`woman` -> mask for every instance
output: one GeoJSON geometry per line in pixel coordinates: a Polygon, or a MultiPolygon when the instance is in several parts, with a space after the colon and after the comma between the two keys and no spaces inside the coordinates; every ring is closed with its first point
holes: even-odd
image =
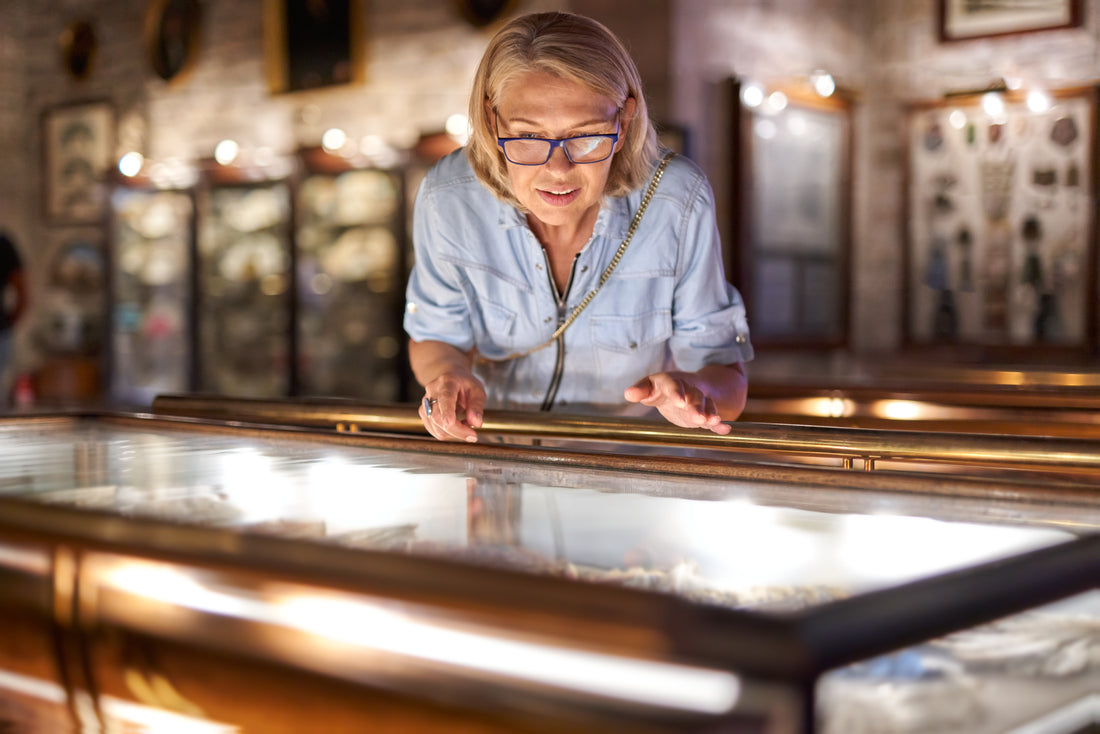
{"type": "Polygon", "coordinates": [[[413,230],[416,263],[408,285],[405,328],[410,337],[410,366],[426,394],[419,412],[430,434],[442,440],[476,441],[485,408],[560,410],[564,412],[638,414],[657,411],[672,424],[726,434],[744,407],[747,383],[742,363],[753,358],[744,308],[738,292],[725,281],[710,186],[696,166],[681,156],[668,161],[646,206],[642,204],[658,166],[657,147],[636,67],[618,39],[600,23],[577,15],[553,12],[528,15],[512,21],[492,39],[477,71],[470,102],[471,139],[467,147],[444,158],[427,174],[417,194],[413,230]]]}

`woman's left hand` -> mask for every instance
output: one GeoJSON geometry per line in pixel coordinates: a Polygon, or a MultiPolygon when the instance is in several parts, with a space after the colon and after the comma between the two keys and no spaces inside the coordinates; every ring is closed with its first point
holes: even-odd
{"type": "Polygon", "coordinates": [[[674,372],[663,372],[648,376],[624,391],[624,398],[628,401],[654,407],[672,424],[687,428],[704,428],[721,435],[729,434],[731,427],[723,422],[714,399],[695,386],[688,373],[674,372]]]}
{"type": "Polygon", "coordinates": [[[735,421],[744,409],[747,391],[747,381],[743,367],[739,362],[727,365],[709,365],[696,372],[673,371],[656,373],[644,378],[625,390],[624,397],[627,401],[654,407],[672,424],[687,428],[704,428],[720,435],[728,435],[732,428],[722,420],[735,421]]]}

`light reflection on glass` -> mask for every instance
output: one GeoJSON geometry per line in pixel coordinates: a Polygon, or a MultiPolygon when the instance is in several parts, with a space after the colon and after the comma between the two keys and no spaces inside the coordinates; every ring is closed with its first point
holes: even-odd
{"type": "Polygon", "coordinates": [[[252,593],[222,585],[213,589],[187,572],[165,564],[125,559],[116,560],[98,559],[104,570],[99,576],[102,587],[119,590],[138,597],[193,610],[274,625],[314,635],[341,645],[361,647],[366,652],[383,652],[489,674],[509,676],[544,685],[626,701],[715,714],[733,709],[740,695],[740,678],[727,672],[546,645],[533,641],[501,638],[491,630],[458,629],[416,613],[411,605],[386,604],[343,595],[291,590],[252,593]]]}
{"type": "Polygon", "coordinates": [[[904,400],[882,400],[873,402],[870,408],[873,415],[893,420],[915,420],[921,418],[923,414],[922,404],[916,401],[904,400]]]}

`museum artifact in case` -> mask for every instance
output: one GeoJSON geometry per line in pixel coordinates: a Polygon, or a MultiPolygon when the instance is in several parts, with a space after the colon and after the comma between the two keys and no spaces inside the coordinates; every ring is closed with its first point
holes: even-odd
{"type": "Polygon", "coordinates": [[[25,726],[67,713],[73,721],[137,725],[164,716],[202,731],[301,731],[322,716],[331,731],[350,730],[368,720],[414,731],[706,731],[791,732],[910,731],[1001,732],[1031,724],[1029,731],[1078,732],[1095,712],[1100,499],[1079,484],[801,466],[622,445],[591,452],[581,440],[560,447],[501,440],[487,431],[478,445],[457,445],[365,427],[355,431],[169,416],[100,414],[0,418],[0,582],[3,586],[0,692],[7,718],[25,726]]]}

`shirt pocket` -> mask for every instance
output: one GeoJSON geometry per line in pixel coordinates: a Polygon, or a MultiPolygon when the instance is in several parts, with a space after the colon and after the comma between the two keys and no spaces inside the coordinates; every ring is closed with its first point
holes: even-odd
{"type": "Polygon", "coordinates": [[[515,350],[517,311],[501,304],[490,301],[482,300],[480,304],[481,322],[481,332],[478,336],[476,346],[479,352],[484,356],[498,359],[512,354],[515,350]]]}
{"type": "Polygon", "coordinates": [[[665,309],[627,316],[593,315],[589,320],[597,370],[601,383],[624,389],[643,377],[663,368],[665,362],[666,344],[672,335],[671,312],[665,309]]]}

